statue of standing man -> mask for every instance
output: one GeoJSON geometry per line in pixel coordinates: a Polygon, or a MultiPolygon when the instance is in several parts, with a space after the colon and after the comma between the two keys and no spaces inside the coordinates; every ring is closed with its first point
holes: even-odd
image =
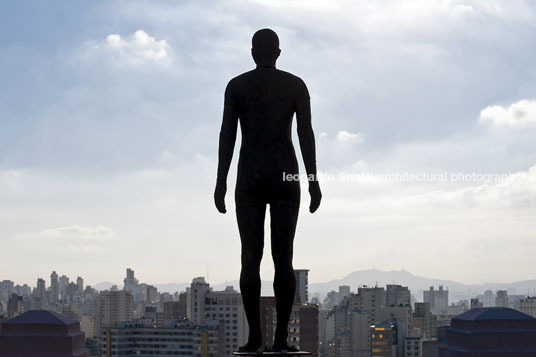
{"type": "Polygon", "coordinates": [[[225,93],[224,111],[219,144],[219,158],[216,187],[214,197],[218,212],[225,213],[226,182],[235,144],[238,122],[240,122],[242,137],[235,194],[237,220],[241,241],[241,264],[240,287],[249,329],[248,343],[239,350],[253,353],[261,348],[262,340],[259,303],[261,290],[260,269],[264,243],[264,225],[266,205],[270,204],[271,250],[275,268],[274,289],[276,301],[277,323],[272,351],[294,350],[287,342],[289,321],[294,299],[296,283],[292,263],[294,238],[300,203],[300,189],[299,180],[288,180],[284,177],[296,177],[298,173],[298,164],[292,141],[291,130],[294,113],[296,117],[299,142],[307,174],[311,200],[309,209],[312,214],[318,209],[322,197],[317,177],[314,135],[311,124],[310,99],[306,85],[299,77],[277,69],[275,65],[280,53],[278,35],[268,28],[256,32],[252,39],[252,57],[257,65],[255,69],[235,77],[228,83],[225,93]]]}

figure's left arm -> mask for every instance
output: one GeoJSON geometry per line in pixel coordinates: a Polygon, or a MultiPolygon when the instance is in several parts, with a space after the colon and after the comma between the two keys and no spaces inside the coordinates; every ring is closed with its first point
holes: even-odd
{"type": "Polygon", "coordinates": [[[314,133],[312,128],[311,119],[310,99],[304,83],[303,85],[305,88],[305,95],[296,101],[296,111],[297,129],[300,146],[309,183],[309,191],[311,198],[310,206],[309,208],[311,213],[314,213],[318,208],[320,204],[322,196],[317,176],[315,145],[314,133]]]}

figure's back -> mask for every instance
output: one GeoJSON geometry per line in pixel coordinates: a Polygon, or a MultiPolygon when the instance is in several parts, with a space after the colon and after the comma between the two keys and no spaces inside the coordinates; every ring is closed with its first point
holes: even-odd
{"type": "Polygon", "coordinates": [[[260,67],[256,69],[245,73],[231,80],[227,87],[225,97],[225,105],[234,105],[239,114],[242,137],[239,165],[239,175],[254,175],[281,179],[282,172],[291,173],[298,173],[298,167],[296,157],[292,143],[291,134],[292,122],[297,100],[308,100],[309,96],[305,83],[298,77],[272,67],[260,67]]]}

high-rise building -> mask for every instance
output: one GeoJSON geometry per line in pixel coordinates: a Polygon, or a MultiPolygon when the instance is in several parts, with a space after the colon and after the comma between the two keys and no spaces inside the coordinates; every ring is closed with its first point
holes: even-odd
{"type": "Polygon", "coordinates": [[[428,291],[423,291],[423,302],[428,303],[430,307],[430,311],[436,315],[448,312],[448,289],[443,289],[443,286],[439,286],[439,290],[435,290],[432,285],[428,291]]]}
{"type": "Polygon", "coordinates": [[[133,297],[128,291],[104,291],[94,298],[94,337],[99,338],[103,330],[115,326],[115,324],[132,320],[133,316],[133,308],[134,304],[133,297]]]}
{"type": "Polygon", "coordinates": [[[485,307],[493,307],[495,302],[495,298],[494,294],[492,290],[486,290],[483,295],[483,300],[482,300],[484,308],[485,307]]]}
{"type": "Polygon", "coordinates": [[[0,282],[0,302],[4,301],[4,302],[8,300],[13,292],[14,288],[14,282],[9,280],[4,280],[0,282]]]}
{"type": "Polygon", "coordinates": [[[45,280],[40,278],[38,278],[37,283],[37,285],[34,291],[32,309],[38,309],[36,310],[44,309],[46,308],[48,304],[47,305],[46,296],[47,298],[45,280]]]}
{"type": "Polygon", "coordinates": [[[135,291],[138,284],[138,280],[135,278],[134,274],[134,270],[127,268],[126,274],[126,278],[124,280],[124,286],[123,290],[127,291],[128,292],[134,296],[135,295],[135,291]]]}
{"type": "Polygon", "coordinates": [[[437,337],[437,316],[431,313],[429,303],[415,303],[415,311],[413,312],[411,326],[413,328],[418,328],[421,332],[424,339],[429,339],[437,337]]]}
{"type": "Polygon", "coordinates": [[[12,293],[10,298],[7,303],[7,318],[12,318],[18,315],[24,311],[23,297],[16,294],[17,293],[12,293]]]}
{"type": "MultiPolygon", "coordinates": [[[[233,287],[228,287],[223,291],[219,291],[205,290],[205,295],[200,299],[198,307],[198,313],[203,311],[203,319],[197,324],[201,324],[207,321],[219,321],[222,335],[221,343],[225,352],[225,356],[231,356],[233,351],[235,351],[247,342],[248,332],[249,332],[245,312],[243,305],[241,294],[233,289],[233,287]]],[[[205,288],[200,284],[201,289],[196,293],[199,294],[205,288]]],[[[190,289],[194,290],[194,283],[190,289]]],[[[196,298],[191,301],[196,302],[196,298]]]]}
{"type": "Polygon", "coordinates": [[[67,289],[68,284],[69,286],[69,282],[70,278],[65,275],[61,275],[63,276],[59,277],[59,290],[60,296],[63,301],[65,301],[67,289]]]}
{"type": "Polygon", "coordinates": [[[231,354],[247,342],[248,331],[249,332],[241,295],[230,286],[223,291],[213,291],[203,277],[198,277],[193,279],[191,285],[187,290],[187,300],[189,319],[196,324],[202,324],[209,321],[219,321],[221,334],[220,345],[221,343],[226,356],[231,354]]]}
{"type": "Polygon", "coordinates": [[[334,306],[332,310],[327,313],[323,331],[322,350],[330,356],[339,357],[369,357],[371,353],[371,325],[378,325],[387,322],[396,325],[396,334],[391,337],[396,339],[388,350],[397,355],[403,355],[404,339],[412,321],[411,308],[409,303],[410,293],[408,288],[398,285],[390,285],[388,294],[384,288],[378,287],[360,287],[357,294],[352,294],[342,300],[340,304],[334,306]],[[391,307],[387,305],[387,294],[391,303],[391,307]]]}
{"type": "Polygon", "coordinates": [[[205,295],[212,290],[207,282],[206,282],[204,277],[198,277],[193,279],[190,288],[187,289],[187,293],[189,297],[189,309],[190,315],[188,316],[190,320],[196,324],[204,323],[205,319],[205,295]]]}
{"type": "Polygon", "coordinates": [[[50,302],[53,306],[54,305],[58,304],[59,300],[60,291],[59,290],[59,286],[58,275],[55,270],[53,271],[50,277],[51,281],[50,290],[50,302]]]}
{"type": "Polygon", "coordinates": [[[81,295],[82,293],[83,295],[84,287],[84,283],[83,278],[79,277],[78,276],[76,281],[77,289],[77,293],[81,295]]]}
{"type": "MultiPolygon", "coordinates": [[[[319,311],[318,306],[314,304],[294,304],[292,310],[288,327],[288,343],[297,347],[301,350],[311,352],[312,357],[318,357],[319,353],[319,318],[318,320],[319,311]]],[[[271,346],[275,332],[277,317],[274,297],[261,297],[261,327],[263,334],[263,343],[268,346],[271,346]]]]}
{"type": "Polygon", "coordinates": [[[356,308],[361,311],[368,311],[370,314],[371,322],[374,323],[382,322],[380,316],[380,309],[386,306],[386,298],[385,289],[382,287],[359,287],[358,289],[359,301],[358,299],[359,304],[356,308]]]}
{"type": "Polygon", "coordinates": [[[398,306],[387,306],[380,309],[380,320],[385,321],[396,322],[397,333],[396,336],[397,340],[395,343],[397,347],[397,356],[404,356],[404,341],[411,327],[412,319],[412,311],[410,305],[403,306],[402,304],[398,306]]]}
{"type": "Polygon", "coordinates": [[[349,321],[351,338],[350,342],[351,344],[351,352],[350,356],[355,357],[369,357],[371,352],[371,335],[370,331],[371,321],[369,312],[356,310],[354,308],[351,312],[349,321]]]}
{"type": "Polygon", "coordinates": [[[260,301],[260,318],[262,337],[262,346],[271,346],[273,342],[274,336],[274,331],[272,327],[273,323],[273,308],[275,305],[275,296],[261,296],[260,301]]]}
{"type": "Polygon", "coordinates": [[[294,269],[294,273],[296,282],[295,304],[308,303],[308,275],[309,269],[294,269]]]}
{"type": "Polygon", "coordinates": [[[495,306],[498,307],[509,307],[508,296],[507,291],[505,290],[498,290],[496,293],[495,302],[495,306]]]}
{"type": "Polygon", "coordinates": [[[529,297],[521,299],[520,298],[519,305],[519,311],[536,318],[536,297],[529,297]]]}
{"type": "Polygon", "coordinates": [[[386,306],[411,306],[411,296],[410,292],[408,288],[400,285],[392,285],[388,284],[386,287],[386,306]]]}

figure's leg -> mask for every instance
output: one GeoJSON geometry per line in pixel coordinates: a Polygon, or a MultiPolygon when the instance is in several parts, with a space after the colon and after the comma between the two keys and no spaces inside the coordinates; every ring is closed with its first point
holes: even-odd
{"type": "Polygon", "coordinates": [[[261,289],[260,270],[260,266],[263,253],[264,239],[264,225],[266,206],[262,205],[254,206],[240,207],[236,209],[238,225],[241,239],[241,244],[242,248],[241,257],[242,268],[240,278],[240,287],[245,311],[249,327],[249,332],[248,343],[240,349],[247,351],[254,351],[261,347],[262,341],[262,335],[260,323],[260,308],[259,304],[261,289]]]}
{"type": "Polygon", "coordinates": [[[271,249],[275,268],[274,289],[276,300],[277,322],[274,340],[274,349],[283,349],[287,346],[288,326],[294,300],[296,283],[292,264],[293,252],[293,243],[297,221],[299,208],[299,202],[277,202],[270,205],[271,223],[271,249]]]}

